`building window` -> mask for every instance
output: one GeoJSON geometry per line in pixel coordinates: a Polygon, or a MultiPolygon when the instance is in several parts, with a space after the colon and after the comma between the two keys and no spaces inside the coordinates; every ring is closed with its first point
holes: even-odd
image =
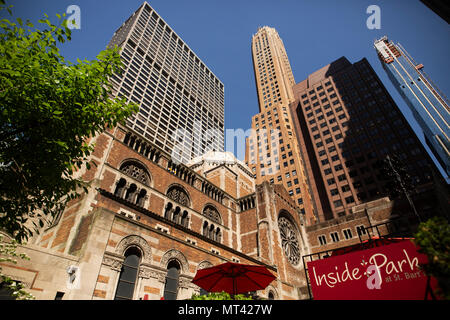
{"type": "Polygon", "coordinates": [[[179,203],[184,206],[189,207],[189,198],[187,194],[182,187],[174,186],[170,188],[169,189],[167,193],[167,197],[179,203]]]}
{"type": "Polygon", "coordinates": [[[114,194],[114,195],[118,197],[122,197],[126,186],[126,180],[122,178],[121,178],[117,184],[116,187],[114,194]]]}
{"type": "Polygon", "coordinates": [[[128,161],[121,165],[120,170],[120,171],[146,185],[149,185],[150,181],[149,175],[147,171],[141,164],[134,161],[128,161]]]}
{"type": "Polygon", "coordinates": [[[132,202],[134,202],[134,197],[137,192],[137,188],[136,184],[132,183],[126,192],[125,196],[125,200],[132,202]]]}
{"type": "Polygon", "coordinates": [[[338,200],[334,201],[334,207],[341,207],[343,205],[341,200],[338,200]]]}
{"type": "Polygon", "coordinates": [[[318,237],[318,238],[320,245],[325,245],[327,243],[325,235],[321,235],[319,236],[318,237]]]}
{"type": "Polygon", "coordinates": [[[344,229],[343,231],[345,239],[350,239],[352,238],[352,234],[350,229],[344,229]]]}
{"type": "Polygon", "coordinates": [[[144,205],[145,200],[147,192],[145,189],[141,189],[137,196],[136,200],[136,204],[141,207],[145,206],[144,205]]]}
{"type": "Polygon", "coordinates": [[[139,266],[141,257],[140,251],[137,248],[133,247],[128,249],[125,253],[125,258],[124,262],[122,266],[117,288],[115,296],[115,300],[132,300],[133,298],[137,276],[139,266]]]}
{"type": "Polygon", "coordinates": [[[203,224],[203,229],[202,231],[204,236],[212,240],[217,242],[221,242],[221,238],[222,234],[220,229],[219,227],[215,227],[214,224],[209,224],[206,220],[203,224]]]}
{"type": "Polygon", "coordinates": [[[365,225],[359,225],[361,226],[357,226],[356,228],[358,235],[359,236],[364,235],[366,234],[366,230],[364,226],[365,225]]]}
{"type": "Polygon", "coordinates": [[[338,242],[339,240],[339,236],[337,232],[333,232],[330,234],[333,242],[338,242]]]}
{"type": "Polygon", "coordinates": [[[289,219],[282,215],[278,220],[279,230],[280,228],[280,234],[282,242],[282,247],[287,258],[289,262],[293,265],[297,265],[299,262],[301,257],[298,239],[297,235],[297,231],[293,223],[289,219]]]}
{"type": "Polygon", "coordinates": [[[173,261],[170,261],[167,267],[168,272],[167,272],[164,291],[164,300],[176,300],[177,296],[178,288],[178,282],[180,270],[180,266],[176,260],[171,260],[173,261]]]}
{"type": "Polygon", "coordinates": [[[215,222],[219,224],[221,224],[221,217],[219,213],[216,208],[210,205],[207,205],[204,209],[202,214],[215,222]]]}

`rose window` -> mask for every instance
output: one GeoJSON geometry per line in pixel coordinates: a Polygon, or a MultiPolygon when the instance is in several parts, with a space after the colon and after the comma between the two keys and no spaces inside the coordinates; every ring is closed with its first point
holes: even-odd
{"type": "Polygon", "coordinates": [[[298,241],[296,229],[294,225],[293,225],[291,221],[284,217],[280,217],[278,221],[282,243],[282,247],[285,254],[289,261],[292,265],[296,265],[299,263],[301,255],[300,254],[299,242],[298,241]]]}

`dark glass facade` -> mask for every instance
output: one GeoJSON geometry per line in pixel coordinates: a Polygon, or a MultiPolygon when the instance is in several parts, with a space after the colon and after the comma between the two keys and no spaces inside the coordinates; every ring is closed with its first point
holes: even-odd
{"type": "Polygon", "coordinates": [[[294,86],[295,102],[290,105],[301,152],[304,159],[316,208],[322,221],[347,215],[353,206],[382,197],[387,196],[386,177],[382,174],[383,161],[387,155],[394,155],[401,160],[416,186],[429,183],[431,177],[429,159],[406,120],[366,59],[352,64],[343,57],[312,74],[305,80],[294,86]]]}

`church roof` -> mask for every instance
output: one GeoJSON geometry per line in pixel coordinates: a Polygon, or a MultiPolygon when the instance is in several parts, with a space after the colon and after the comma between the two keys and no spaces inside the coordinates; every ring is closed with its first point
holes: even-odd
{"type": "Polygon", "coordinates": [[[235,157],[233,153],[229,152],[223,152],[215,151],[211,150],[202,155],[195,158],[188,162],[187,166],[192,166],[205,162],[209,163],[224,164],[237,164],[243,166],[246,170],[250,171],[250,170],[246,164],[235,157]]]}

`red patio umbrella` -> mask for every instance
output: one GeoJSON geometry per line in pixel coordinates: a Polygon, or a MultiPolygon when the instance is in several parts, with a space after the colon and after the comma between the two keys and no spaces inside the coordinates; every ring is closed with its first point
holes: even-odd
{"type": "Polygon", "coordinates": [[[235,295],[241,293],[265,289],[276,277],[264,266],[238,264],[230,262],[226,262],[226,263],[211,267],[199,270],[192,281],[195,284],[209,292],[219,292],[224,291],[230,294],[235,295]]]}

